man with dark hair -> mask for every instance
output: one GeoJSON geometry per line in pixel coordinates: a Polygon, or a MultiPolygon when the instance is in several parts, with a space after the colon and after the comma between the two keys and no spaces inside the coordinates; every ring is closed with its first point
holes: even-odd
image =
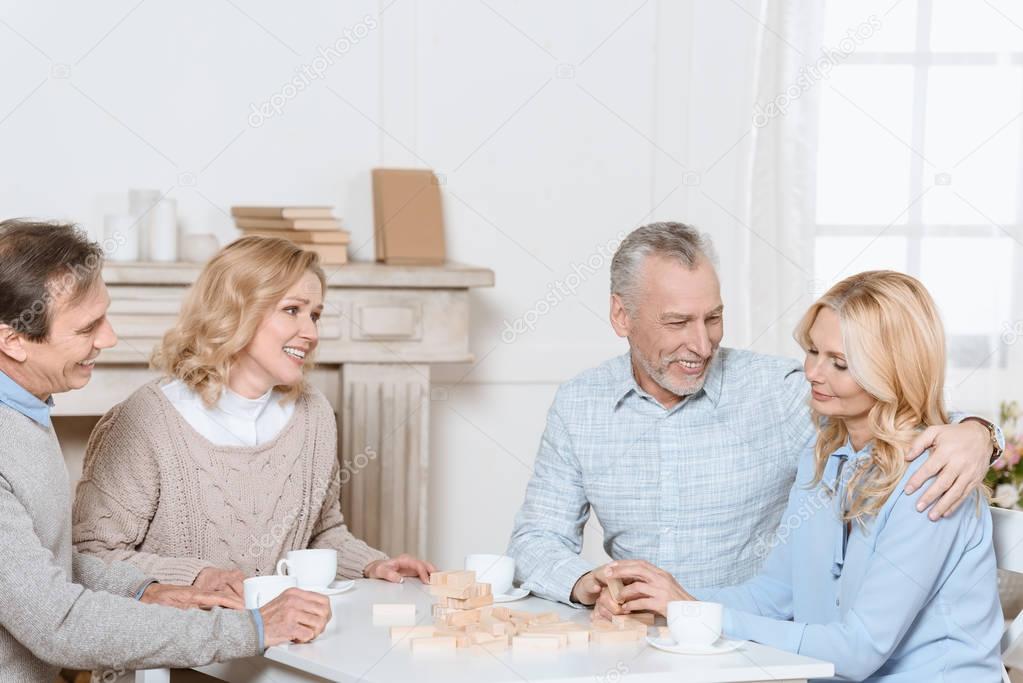
{"type": "Polygon", "coordinates": [[[292,589],[257,611],[225,610],[219,607],[242,607],[237,597],[200,591],[194,588],[156,584],[128,563],[110,563],[72,551],[70,489],[65,462],[50,419],[51,395],[86,386],[98,355],[118,341],[106,315],[110,300],[101,276],[103,252],[73,225],[9,220],[0,222],[0,673],[5,681],[52,683],[61,667],[80,669],[128,669],[195,666],[261,653],[266,647],[289,641],[306,642],[320,634],[330,617],[330,603],[324,596],[292,589]],[[211,611],[172,608],[202,607],[211,611]]]}

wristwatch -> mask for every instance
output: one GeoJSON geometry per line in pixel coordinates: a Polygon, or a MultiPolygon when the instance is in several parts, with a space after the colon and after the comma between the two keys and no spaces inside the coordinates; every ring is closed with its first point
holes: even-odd
{"type": "Polygon", "coordinates": [[[993,424],[986,420],[978,420],[988,429],[992,446],[992,454],[990,459],[990,463],[993,464],[1003,455],[1004,449],[1001,441],[999,438],[999,429],[993,424]]]}

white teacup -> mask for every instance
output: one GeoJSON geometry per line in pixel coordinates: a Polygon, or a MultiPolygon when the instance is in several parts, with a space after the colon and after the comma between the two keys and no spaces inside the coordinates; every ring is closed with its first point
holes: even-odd
{"type": "Polygon", "coordinates": [[[335,580],[337,571],[337,551],[333,549],[307,549],[289,551],[284,558],[277,563],[276,570],[277,575],[295,577],[298,587],[305,589],[320,589],[327,588],[331,582],[335,580]]]}
{"type": "Polygon", "coordinates": [[[265,576],[248,578],[243,581],[244,601],[246,609],[259,609],[276,598],[287,589],[297,587],[297,581],[293,576],[265,576]]]}
{"type": "Polygon", "coordinates": [[[667,625],[676,642],[680,645],[697,646],[705,646],[713,644],[721,638],[723,610],[722,605],[718,603],[691,601],[673,601],[668,603],[667,610],[667,625]]]}
{"type": "Polygon", "coordinates": [[[474,554],[466,556],[464,566],[465,570],[471,570],[476,572],[477,581],[483,583],[489,583],[493,594],[500,595],[509,593],[512,588],[515,572],[515,563],[513,558],[506,556],[487,554],[474,554]]]}

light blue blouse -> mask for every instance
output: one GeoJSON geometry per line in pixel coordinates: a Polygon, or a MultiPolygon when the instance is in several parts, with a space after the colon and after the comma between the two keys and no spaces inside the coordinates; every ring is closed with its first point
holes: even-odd
{"type": "Polygon", "coordinates": [[[914,507],[933,479],[912,495],[904,494],[904,485],[930,454],[916,458],[878,515],[865,526],[853,522],[850,533],[840,518],[839,505],[845,498],[844,486],[857,464],[870,453],[870,445],[857,453],[848,442],[831,455],[821,483],[809,490],[814,468],[812,448],[804,451],[778,532],[760,544],[769,555],[760,573],[743,584],[699,593],[699,599],[723,603],[725,607],[723,630],[728,637],[753,641],[834,663],[838,679],[891,683],[950,682],[975,683],[1000,681],[1000,641],[1004,621],[999,603],[990,511],[976,493],[948,518],[933,523],[914,507]]]}

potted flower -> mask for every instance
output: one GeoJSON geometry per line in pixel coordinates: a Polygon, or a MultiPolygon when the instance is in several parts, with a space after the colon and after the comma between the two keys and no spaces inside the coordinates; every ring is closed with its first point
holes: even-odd
{"type": "Polygon", "coordinates": [[[1017,401],[1001,402],[999,422],[1005,437],[1005,448],[1001,457],[996,460],[988,474],[986,481],[993,492],[992,503],[996,506],[1008,509],[1023,509],[1020,505],[1020,495],[1023,484],[1023,463],[1020,458],[1023,454],[1023,435],[1018,433],[1018,423],[1021,413],[1020,405],[1017,401]]]}
{"type": "MultiPolygon", "coordinates": [[[[995,461],[986,478],[986,482],[993,492],[992,504],[1002,508],[1020,510],[1021,488],[1023,488],[1023,435],[1018,432],[1018,424],[1021,413],[1020,405],[1017,401],[1001,402],[999,422],[1005,437],[1005,448],[1001,457],[995,461]]],[[[1023,576],[998,570],[999,591],[1002,606],[1007,618],[1012,618],[1023,609],[1023,576]]]]}

